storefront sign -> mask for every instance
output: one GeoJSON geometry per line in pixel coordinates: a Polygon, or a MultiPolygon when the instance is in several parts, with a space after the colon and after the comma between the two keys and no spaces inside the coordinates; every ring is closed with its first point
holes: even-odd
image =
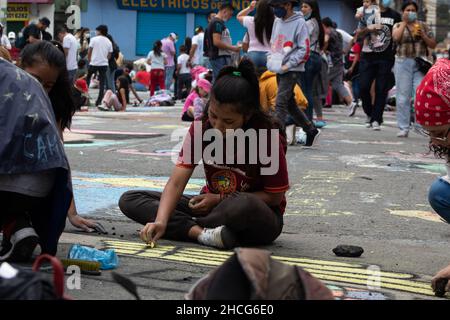
{"type": "Polygon", "coordinates": [[[75,5],[70,5],[65,11],[65,13],[69,16],[67,20],[66,24],[69,29],[73,29],[77,30],[80,29],[81,25],[81,11],[79,6],[75,5]]]}
{"type": "Polygon", "coordinates": [[[28,21],[30,18],[30,4],[14,3],[8,3],[7,10],[7,21],[28,21]]]}
{"type": "MultiPolygon", "coordinates": [[[[205,14],[211,11],[217,11],[220,6],[220,2],[211,0],[117,0],[119,9],[142,11],[166,11],[175,12],[205,13],[205,14]]],[[[250,5],[250,1],[246,0],[233,0],[233,6],[237,12],[250,5]]]]}

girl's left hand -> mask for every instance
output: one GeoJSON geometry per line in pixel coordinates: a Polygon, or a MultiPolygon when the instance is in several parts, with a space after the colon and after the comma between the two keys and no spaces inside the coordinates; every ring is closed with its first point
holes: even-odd
{"type": "Polygon", "coordinates": [[[193,213],[203,215],[201,214],[206,214],[210,212],[219,202],[220,204],[220,195],[218,194],[207,193],[205,194],[199,195],[192,198],[189,203],[189,206],[193,212],[193,213]]]}

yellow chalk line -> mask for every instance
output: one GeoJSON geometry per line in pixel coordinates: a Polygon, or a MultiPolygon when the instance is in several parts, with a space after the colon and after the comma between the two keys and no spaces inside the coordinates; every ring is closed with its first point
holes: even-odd
{"type": "MultiPolygon", "coordinates": [[[[431,289],[431,286],[429,289],[400,285],[388,283],[380,281],[380,288],[397,290],[417,294],[417,293],[430,296],[435,296],[431,289]]],[[[350,279],[334,276],[323,275],[312,273],[316,277],[321,280],[328,281],[332,281],[343,282],[353,284],[358,284],[367,286],[367,281],[362,280],[358,279],[350,279]]]]}
{"type": "MultiPolygon", "coordinates": [[[[372,275],[373,272],[363,268],[359,267],[339,267],[328,265],[304,262],[290,258],[286,259],[283,257],[273,256],[274,259],[290,264],[299,265],[299,266],[316,270],[333,271],[337,272],[357,274],[366,275],[372,275]]],[[[201,259],[212,260],[210,259],[221,259],[225,257],[219,257],[212,255],[206,257],[196,252],[192,252],[184,249],[179,251],[174,255],[184,255],[195,256],[201,259]]],[[[387,272],[380,271],[380,275],[389,278],[402,278],[409,279],[413,277],[412,275],[387,272]]],[[[311,259],[307,261],[312,261],[311,259]]]]}
{"type": "MultiPolygon", "coordinates": [[[[273,258],[286,263],[293,262],[298,265],[321,270],[331,270],[361,274],[368,274],[372,272],[362,268],[362,266],[357,264],[352,264],[320,260],[315,260],[303,258],[297,258],[277,256],[272,256],[273,258]],[[332,268],[337,267],[339,268],[332,268]]],[[[224,252],[209,250],[205,250],[194,248],[183,248],[176,253],[184,253],[207,259],[213,257],[226,259],[234,253],[232,252],[224,252]],[[202,256],[202,253],[208,254],[208,257],[202,256]]],[[[124,246],[141,250],[147,250],[147,247],[143,245],[131,243],[107,241],[110,244],[124,246]]],[[[403,273],[395,273],[380,271],[381,275],[386,277],[401,278],[409,279],[413,277],[412,275],[403,273]]],[[[164,253],[174,249],[176,247],[170,246],[165,246],[164,253]]],[[[148,249],[153,251],[164,248],[162,247],[155,247],[154,249],[148,249]]]]}
{"type": "MultiPolygon", "coordinates": [[[[372,273],[365,269],[355,269],[331,268],[325,268],[309,267],[306,265],[291,262],[287,264],[300,266],[312,273],[319,274],[342,277],[342,278],[359,279],[363,279],[365,280],[372,279],[372,273]]],[[[213,264],[217,263],[219,264],[223,263],[226,259],[219,259],[212,257],[196,257],[186,253],[178,252],[176,254],[163,257],[172,260],[190,262],[213,264]]],[[[385,273],[390,275],[386,277],[383,272],[380,272],[380,278],[382,282],[387,283],[404,285],[410,287],[429,288],[429,285],[422,283],[418,283],[411,281],[391,278],[394,273],[385,273]]]]}
{"type": "MultiPolygon", "coordinates": [[[[174,261],[215,266],[221,265],[233,252],[218,252],[193,248],[187,249],[182,249],[173,255],[163,256],[161,255],[175,248],[167,246],[166,250],[160,250],[150,249],[143,251],[147,246],[137,245],[131,243],[112,241],[106,241],[107,243],[119,245],[125,245],[126,248],[119,248],[115,247],[117,253],[142,257],[155,258],[174,261]],[[203,252],[214,253],[216,257],[203,257],[198,255],[203,252]]],[[[296,263],[296,258],[273,257],[288,264],[301,266],[321,280],[325,280],[367,285],[367,281],[369,277],[367,270],[363,269],[349,268],[331,268],[312,266],[308,268],[307,263],[296,263]],[[341,271],[348,274],[345,276],[335,271],[341,271]]],[[[422,282],[389,278],[397,274],[387,272],[380,272],[380,287],[388,289],[392,289],[414,293],[418,293],[428,295],[434,295],[429,285],[422,282]]],[[[398,274],[403,277],[407,274],[398,274]]],[[[407,275],[410,279],[413,275],[407,275]]],[[[310,259],[300,259],[304,261],[310,259]]]]}
{"type": "Polygon", "coordinates": [[[114,241],[110,241],[106,240],[104,243],[110,246],[117,247],[115,246],[122,247],[132,248],[138,250],[148,250],[164,252],[168,252],[175,249],[177,247],[173,246],[164,246],[158,245],[151,249],[147,247],[147,245],[143,243],[123,242],[114,241]]]}
{"type": "MultiPolygon", "coordinates": [[[[303,262],[315,264],[321,264],[346,267],[363,267],[358,264],[352,264],[348,263],[331,261],[321,260],[316,260],[305,258],[284,257],[278,256],[272,256],[273,258],[280,259],[287,261],[303,262]]],[[[209,255],[222,256],[227,258],[235,253],[231,251],[221,251],[204,249],[192,247],[190,248],[181,248],[179,252],[193,252],[204,253],[209,255]]],[[[112,241],[106,240],[105,243],[115,245],[122,245],[141,249],[145,248],[145,245],[136,242],[120,241],[112,241]]],[[[156,250],[162,248],[169,250],[175,249],[175,246],[160,246],[158,245],[152,250],[156,250]]]]}

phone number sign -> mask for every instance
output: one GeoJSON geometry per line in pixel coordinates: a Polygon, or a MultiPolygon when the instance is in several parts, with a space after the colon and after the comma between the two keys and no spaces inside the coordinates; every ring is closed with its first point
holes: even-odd
{"type": "Polygon", "coordinates": [[[8,4],[7,9],[7,21],[28,21],[30,18],[30,5],[28,4],[8,4]]]}

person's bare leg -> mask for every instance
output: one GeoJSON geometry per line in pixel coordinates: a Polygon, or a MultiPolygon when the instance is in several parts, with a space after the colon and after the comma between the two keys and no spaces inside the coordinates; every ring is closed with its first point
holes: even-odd
{"type": "Polygon", "coordinates": [[[193,107],[189,107],[187,111],[187,113],[190,117],[194,118],[194,109],[193,107]]]}
{"type": "Polygon", "coordinates": [[[203,228],[197,225],[195,225],[189,230],[188,235],[188,237],[194,240],[197,240],[199,235],[202,233],[203,229],[203,228]]]}

